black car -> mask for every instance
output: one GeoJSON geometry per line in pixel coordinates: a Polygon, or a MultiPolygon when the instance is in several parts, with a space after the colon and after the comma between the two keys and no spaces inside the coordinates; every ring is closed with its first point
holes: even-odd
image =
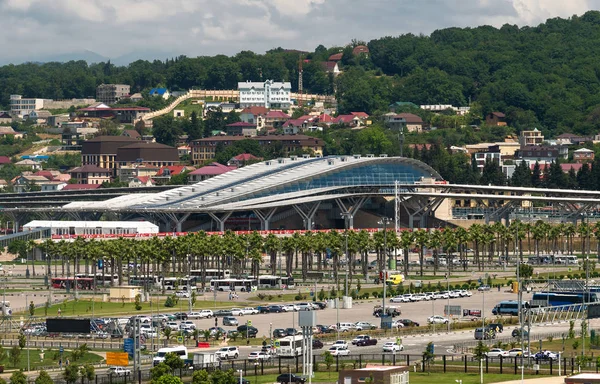
{"type": "Polygon", "coordinates": [[[270,311],[269,306],[259,306],[255,308],[259,311],[259,313],[263,314],[264,313],[269,313],[270,311]]]}
{"type": "Polygon", "coordinates": [[[239,376],[237,379],[237,383],[235,384],[250,384],[250,381],[248,379],[244,378],[239,378],[239,376]]]}
{"type": "Polygon", "coordinates": [[[237,327],[237,330],[242,337],[246,337],[246,335],[250,338],[256,338],[258,332],[257,328],[256,328],[252,326],[248,326],[244,324],[237,327]]]}
{"type": "Polygon", "coordinates": [[[317,305],[319,308],[320,309],[325,309],[327,307],[327,303],[325,302],[314,302],[313,304],[317,305]]]}
{"type": "Polygon", "coordinates": [[[302,377],[298,376],[294,374],[289,374],[285,373],[287,374],[282,374],[278,376],[277,375],[276,382],[281,383],[305,383],[306,379],[302,377]]]}
{"type": "Polygon", "coordinates": [[[294,328],[286,328],[285,331],[287,336],[294,336],[299,334],[300,332],[294,328]]]}
{"type": "Polygon", "coordinates": [[[267,308],[269,308],[269,312],[274,313],[280,313],[284,311],[282,306],[280,305],[271,305],[267,308]]]}
{"type": "Polygon", "coordinates": [[[318,339],[314,338],[313,339],[312,344],[312,348],[315,349],[319,349],[323,348],[324,345],[322,341],[318,339]]]}
{"type": "MultiPolygon", "coordinates": [[[[513,330],[511,336],[517,338],[521,336],[521,330],[518,328],[517,328],[513,330]]],[[[523,330],[523,338],[524,338],[528,337],[528,332],[527,330],[523,330]]]]}
{"type": "Polygon", "coordinates": [[[173,314],[177,320],[187,320],[188,318],[188,317],[187,313],[183,312],[178,312],[173,314]]]}
{"type": "Polygon", "coordinates": [[[320,334],[321,333],[334,333],[335,331],[334,329],[329,327],[330,326],[322,325],[318,325],[316,326],[320,334]]]}
{"type": "Polygon", "coordinates": [[[279,338],[286,337],[287,335],[287,333],[285,329],[277,329],[273,330],[273,338],[279,338]]]}
{"type": "Polygon", "coordinates": [[[420,324],[410,319],[401,319],[397,321],[400,322],[405,327],[416,327],[420,326],[420,324]]]}

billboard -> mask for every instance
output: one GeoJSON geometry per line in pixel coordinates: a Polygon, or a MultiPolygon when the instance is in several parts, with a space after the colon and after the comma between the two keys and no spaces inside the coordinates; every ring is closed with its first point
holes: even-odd
{"type": "Polygon", "coordinates": [[[107,365],[116,366],[128,366],[129,364],[129,354],[126,352],[106,352],[106,363],[107,365]]]}
{"type": "Polygon", "coordinates": [[[46,321],[47,333],[76,333],[87,334],[91,333],[90,323],[90,319],[80,319],[58,318],[47,318],[46,321]]]}

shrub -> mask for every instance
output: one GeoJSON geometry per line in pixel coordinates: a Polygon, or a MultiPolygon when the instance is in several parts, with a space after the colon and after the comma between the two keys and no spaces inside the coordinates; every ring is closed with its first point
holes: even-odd
{"type": "Polygon", "coordinates": [[[170,308],[171,308],[175,306],[175,302],[172,296],[168,296],[165,302],[164,306],[170,308]]]}

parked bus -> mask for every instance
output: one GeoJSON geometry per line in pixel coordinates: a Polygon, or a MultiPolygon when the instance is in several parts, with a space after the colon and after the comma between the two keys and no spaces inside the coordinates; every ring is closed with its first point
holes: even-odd
{"type": "Polygon", "coordinates": [[[51,279],[51,284],[53,288],[60,289],[75,289],[75,280],[77,284],[77,289],[82,290],[92,290],[94,286],[94,280],[93,278],[57,277],[51,279]]]}
{"type": "MultiPolygon", "coordinates": [[[[512,300],[502,301],[498,304],[492,309],[492,315],[509,315],[514,316],[518,315],[518,301],[512,300]]],[[[526,309],[530,307],[529,302],[523,301],[521,305],[521,309],[526,309]]]]}
{"type": "MultiPolygon", "coordinates": [[[[216,279],[219,280],[227,279],[231,278],[231,269],[204,269],[205,283],[206,283],[216,279]]],[[[190,271],[190,276],[198,277],[198,282],[201,282],[202,274],[203,270],[199,269],[190,271]]]]}
{"type": "Polygon", "coordinates": [[[554,255],[554,260],[553,264],[561,264],[574,265],[578,265],[578,260],[577,256],[573,255],[556,255],[555,257],[554,255]]]}
{"type": "Polygon", "coordinates": [[[162,278],[158,276],[152,275],[140,275],[136,276],[131,276],[129,279],[129,284],[139,286],[151,288],[152,287],[159,288],[162,286],[161,281],[162,283],[162,278]]]}
{"type": "Polygon", "coordinates": [[[116,274],[113,275],[109,274],[104,274],[104,275],[100,272],[95,274],[77,274],[76,276],[79,278],[91,278],[95,279],[97,287],[98,286],[102,286],[117,285],[118,283],[118,275],[116,274]]]}
{"type": "Polygon", "coordinates": [[[302,335],[298,335],[294,336],[290,336],[279,339],[279,347],[276,348],[276,352],[278,356],[285,357],[294,357],[298,356],[302,354],[302,335]]]}
{"type": "Polygon", "coordinates": [[[531,265],[550,264],[551,264],[554,256],[550,255],[541,255],[539,256],[529,256],[528,259],[527,263],[531,265]]]}
{"type": "Polygon", "coordinates": [[[293,277],[286,277],[270,275],[258,275],[258,287],[261,288],[271,289],[278,288],[294,288],[295,285],[293,277]]]}
{"type": "Polygon", "coordinates": [[[220,291],[234,291],[249,292],[257,288],[257,280],[251,279],[224,279],[220,280],[212,280],[210,283],[210,289],[220,291]]]}
{"type": "Polygon", "coordinates": [[[181,279],[176,277],[166,277],[162,279],[162,285],[163,289],[168,290],[176,290],[180,284],[181,279]]]}

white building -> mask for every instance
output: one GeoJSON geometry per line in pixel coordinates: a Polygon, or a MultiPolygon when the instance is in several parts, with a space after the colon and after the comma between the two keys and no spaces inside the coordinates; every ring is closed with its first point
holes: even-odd
{"type": "Polygon", "coordinates": [[[266,108],[275,108],[286,109],[290,107],[291,103],[291,82],[273,82],[272,80],[268,80],[263,83],[259,82],[238,82],[238,88],[240,96],[240,107],[243,108],[255,106],[262,106],[266,108]]]}
{"type": "Polygon", "coordinates": [[[34,220],[22,226],[24,232],[38,228],[51,228],[51,235],[114,235],[137,234],[156,234],[159,230],[158,226],[148,221],[60,221],[34,220]]]}
{"type": "Polygon", "coordinates": [[[33,111],[42,109],[44,106],[44,99],[32,98],[24,98],[20,95],[10,95],[10,115],[17,116],[21,117],[27,115],[33,111]]]}

